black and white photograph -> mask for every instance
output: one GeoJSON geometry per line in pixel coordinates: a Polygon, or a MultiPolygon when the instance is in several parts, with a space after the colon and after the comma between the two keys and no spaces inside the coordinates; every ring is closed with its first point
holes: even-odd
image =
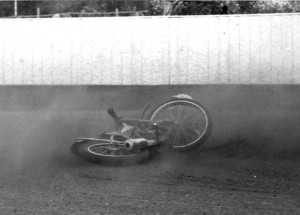
{"type": "Polygon", "coordinates": [[[300,215],[300,0],[229,0],[225,1],[199,0],[0,0],[0,215],[96,215],[109,214],[113,215],[226,214],[261,214],[300,215]]]}

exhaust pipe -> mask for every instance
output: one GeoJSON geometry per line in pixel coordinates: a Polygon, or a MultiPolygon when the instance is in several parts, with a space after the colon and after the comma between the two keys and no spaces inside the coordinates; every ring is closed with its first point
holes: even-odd
{"type": "Polygon", "coordinates": [[[146,148],[148,147],[148,143],[146,139],[144,138],[138,138],[136,139],[129,139],[125,141],[125,147],[128,149],[141,149],[146,148]]]}
{"type": "Polygon", "coordinates": [[[144,138],[138,138],[134,139],[127,139],[125,142],[125,147],[128,149],[143,149],[147,148],[151,146],[158,145],[159,143],[158,141],[154,140],[148,140],[144,138]]]}

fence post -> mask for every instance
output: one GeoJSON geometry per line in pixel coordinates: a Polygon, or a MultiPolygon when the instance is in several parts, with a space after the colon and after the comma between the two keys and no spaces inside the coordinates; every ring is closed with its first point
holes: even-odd
{"type": "Polygon", "coordinates": [[[37,7],[37,18],[40,18],[40,7],[37,7]]]}
{"type": "Polygon", "coordinates": [[[18,15],[18,10],[17,1],[19,0],[14,0],[14,16],[17,17],[18,15]]]}
{"type": "Polygon", "coordinates": [[[115,10],[115,16],[119,16],[119,9],[117,7],[115,10]]]}

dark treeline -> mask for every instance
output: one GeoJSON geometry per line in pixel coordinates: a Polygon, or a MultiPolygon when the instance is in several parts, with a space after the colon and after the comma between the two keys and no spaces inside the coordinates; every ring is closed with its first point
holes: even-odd
{"type": "Polygon", "coordinates": [[[280,0],[276,1],[187,1],[189,0],[184,1],[178,0],[180,1],[175,1],[172,5],[171,9],[169,11],[169,15],[203,15],[226,14],[248,14],[269,13],[287,13],[300,12],[300,1],[284,1],[280,0]]]}
{"type": "MultiPolygon", "coordinates": [[[[136,11],[147,10],[147,12],[142,15],[161,15],[165,14],[172,15],[199,15],[222,14],[244,14],[267,13],[285,13],[300,12],[300,1],[284,1],[280,0],[276,1],[192,1],[184,0],[186,1],[177,0],[173,1],[159,0],[135,0],[137,1],[129,0],[56,0],[26,1],[18,0],[17,4],[18,6],[18,16],[33,15],[33,16],[37,14],[37,7],[41,15],[54,14],[59,14],[76,13],[82,16],[89,14],[94,14],[108,12],[115,12],[117,8],[119,12],[138,10],[136,11]]],[[[14,1],[0,1],[0,17],[7,17],[14,16],[14,1]]]]}
{"type": "MultiPolygon", "coordinates": [[[[114,12],[117,8],[119,11],[146,10],[147,7],[148,9],[149,1],[147,0],[134,1],[130,0],[58,0],[52,1],[54,0],[45,1],[47,0],[39,1],[26,1],[18,0],[17,5],[18,16],[33,15],[37,15],[37,8],[39,8],[41,15],[53,14],[76,13],[82,14],[93,13],[114,12]]],[[[0,17],[5,17],[14,16],[14,1],[0,1],[0,17]]]]}

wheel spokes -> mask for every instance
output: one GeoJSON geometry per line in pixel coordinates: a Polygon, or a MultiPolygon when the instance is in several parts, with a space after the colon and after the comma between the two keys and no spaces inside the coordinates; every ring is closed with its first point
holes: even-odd
{"type": "Polygon", "coordinates": [[[92,145],[87,149],[94,154],[106,156],[118,156],[116,157],[123,156],[131,156],[140,152],[139,150],[129,150],[119,145],[114,145],[110,143],[106,143],[108,144],[96,144],[92,145]]]}
{"type": "Polygon", "coordinates": [[[175,107],[170,107],[168,110],[168,111],[171,116],[170,118],[175,122],[180,122],[185,120],[186,116],[186,109],[182,106],[173,106],[175,107]]]}
{"type": "Polygon", "coordinates": [[[205,112],[201,107],[190,102],[174,102],[169,105],[165,106],[161,109],[158,109],[158,111],[152,115],[151,120],[169,120],[173,121],[177,124],[178,128],[174,132],[171,138],[172,144],[175,147],[182,147],[193,143],[201,138],[205,133],[208,126],[208,120],[207,116],[205,112]]]}

